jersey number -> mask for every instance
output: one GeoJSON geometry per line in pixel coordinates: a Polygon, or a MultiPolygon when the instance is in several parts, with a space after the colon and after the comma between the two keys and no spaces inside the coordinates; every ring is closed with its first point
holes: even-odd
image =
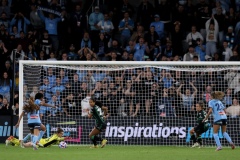
{"type": "Polygon", "coordinates": [[[217,109],[217,111],[219,111],[223,110],[223,105],[218,103],[217,103],[215,105],[217,109]]]}

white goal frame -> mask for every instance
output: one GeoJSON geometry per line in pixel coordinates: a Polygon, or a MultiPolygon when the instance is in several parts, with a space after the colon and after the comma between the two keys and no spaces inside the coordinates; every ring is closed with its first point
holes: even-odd
{"type": "MultiPolygon", "coordinates": [[[[153,67],[162,66],[167,66],[165,67],[174,66],[194,66],[198,67],[203,66],[219,66],[232,68],[229,66],[233,66],[233,70],[236,66],[240,67],[240,63],[238,62],[209,62],[211,61],[203,62],[196,62],[174,61],[165,62],[161,61],[153,61],[155,62],[149,61],[99,61],[33,61],[21,60],[19,63],[19,116],[22,112],[23,108],[23,74],[24,72],[23,67],[25,65],[37,65],[42,66],[47,65],[45,66],[52,65],[81,65],[88,66],[86,65],[97,66],[101,66],[101,65],[113,67],[111,66],[122,66],[127,65],[136,66],[137,69],[140,65],[147,67],[148,67],[155,66],[153,67]]],[[[19,139],[23,139],[23,118],[20,122],[19,129],[19,139]]],[[[210,70],[206,70],[204,71],[208,71],[210,70]]],[[[190,68],[185,68],[188,69],[190,68]]]]}

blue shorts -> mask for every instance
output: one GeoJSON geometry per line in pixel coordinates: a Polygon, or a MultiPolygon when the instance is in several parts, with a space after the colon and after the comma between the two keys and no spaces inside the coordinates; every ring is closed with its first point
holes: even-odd
{"type": "Polygon", "coordinates": [[[217,125],[223,126],[222,125],[224,126],[227,125],[227,119],[223,119],[216,121],[212,124],[217,125]]]}
{"type": "Polygon", "coordinates": [[[41,128],[41,123],[28,123],[28,126],[30,130],[39,129],[41,128]]]}

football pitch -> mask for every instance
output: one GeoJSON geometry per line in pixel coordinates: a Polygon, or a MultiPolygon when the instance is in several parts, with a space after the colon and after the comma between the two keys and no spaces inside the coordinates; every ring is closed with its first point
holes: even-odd
{"type": "Polygon", "coordinates": [[[32,148],[23,148],[11,146],[6,147],[3,143],[0,146],[0,160],[235,160],[239,159],[239,149],[237,146],[234,151],[229,147],[224,147],[223,150],[216,152],[214,147],[210,148],[206,147],[199,149],[200,148],[178,147],[152,146],[116,146],[108,145],[104,148],[90,149],[89,146],[70,146],[64,149],[61,149],[56,146],[53,146],[49,148],[40,148],[36,151],[32,150],[32,148]]]}

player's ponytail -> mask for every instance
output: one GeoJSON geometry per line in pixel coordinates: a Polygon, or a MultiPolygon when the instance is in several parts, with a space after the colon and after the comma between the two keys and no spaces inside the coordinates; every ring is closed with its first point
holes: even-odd
{"type": "Polygon", "coordinates": [[[224,93],[224,92],[219,91],[215,91],[211,93],[211,97],[214,99],[222,100],[225,94],[224,93]]]}

